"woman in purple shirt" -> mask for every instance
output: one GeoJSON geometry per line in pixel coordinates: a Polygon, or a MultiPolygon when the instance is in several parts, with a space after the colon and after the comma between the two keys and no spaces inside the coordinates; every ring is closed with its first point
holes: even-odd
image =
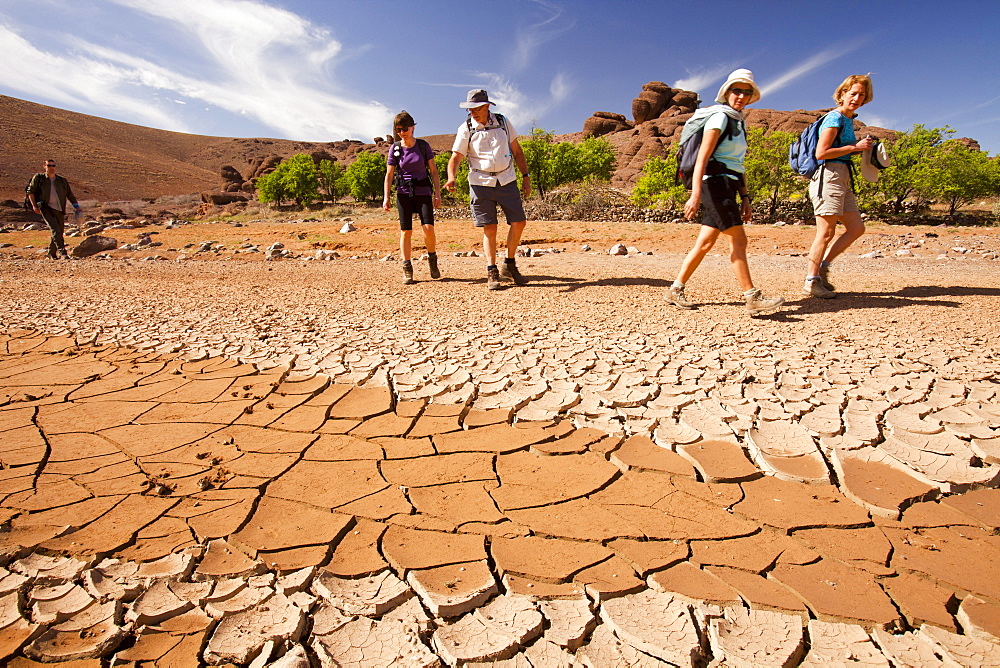
{"type": "Polygon", "coordinates": [[[389,211],[392,185],[396,186],[396,202],[400,223],[400,249],[403,262],[404,284],[414,284],[411,254],[412,220],[415,212],[419,215],[428,253],[428,261],[431,278],[436,279],[440,277],[437,261],[433,209],[441,205],[439,173],[436,166],[432,149],[426,141],[413,137],[415,122],[408,112],[402,111],[394,118],[394,130],[400,140],[392,144],[387,160],[387,170],[384,183],[383,210],[389,211]]]}

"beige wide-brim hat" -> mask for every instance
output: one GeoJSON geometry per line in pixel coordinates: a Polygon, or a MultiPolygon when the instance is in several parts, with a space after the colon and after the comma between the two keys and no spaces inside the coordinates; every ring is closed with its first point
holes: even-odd
{"type": "Polygon", "coordinates": [[[872,147],[862,152],[861,163],[861,172],[864,179],[872,183],[878,182],[882,170],[891,165],[891,160],[889,157],[884,143],[880,141],[875,143],[872,147]]]}
{"type": "Polygon", "coordinates": [[[483,89],[473,89],[468,92],[466,101],[459,104],[460,108],[470,109],[479,107],[485,105],[492,105],[496,104],[489,100],[487,91],[483,89]]]}
{"type": "Polygon", "coordinates": [[[754,81],[752,72],[747,69],[737,69],[731,73],[720,89],[716,98],[716,102],[723,104],[727,104],[726,94],[730,87],[735,83],[742,83],[751,86],[754,91],[754,93],[747,105],[755,103],[762,97],[759,88],[754,81]]]}

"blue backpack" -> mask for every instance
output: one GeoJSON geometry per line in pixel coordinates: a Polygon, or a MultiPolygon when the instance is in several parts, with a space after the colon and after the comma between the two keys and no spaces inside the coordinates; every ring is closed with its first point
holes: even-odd
{"type": "MultiPolygon", "coordinates": [[[[816,158],[816,152],[820,128],[827,114],[824,115],[804,129],[798,138],[789,148],[789,163],[793,172],[811,179],[815,173],[825,161],[816,158]]],[[[839,138],[842,126],[838,128],[838,140],[834,143],[839,143],[839,138]]]]}

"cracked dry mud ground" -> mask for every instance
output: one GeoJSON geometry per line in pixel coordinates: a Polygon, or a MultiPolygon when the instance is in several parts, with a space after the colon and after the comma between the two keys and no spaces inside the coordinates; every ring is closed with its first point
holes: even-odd
{"type": "Polygon", "coordinates": [[[444,281],[398,286],[397,265],[375,262],[4,263],[0,280],[0,520],[0,654],[10,667],[65,660],[79,666],[214,665],[428,665],[488,662],[504,665],[909,665],[1000,664],[1000,493],[997,488],[1000,401],[996,264],[980,261],[844,261],[839,279],[850,293],[833,302],[797,301],[798,260],[755,257],[754,270],[764,288],[794,296],[785,311],[750,319],[739,304],[723,259],[709,257],[689,291],[706,305],[691,313],[666,308],[660,294],[679,257],[615,258],[568,254],[520,261],[534,284],[487,294],[479,260],[448,258],[444,281]]]}

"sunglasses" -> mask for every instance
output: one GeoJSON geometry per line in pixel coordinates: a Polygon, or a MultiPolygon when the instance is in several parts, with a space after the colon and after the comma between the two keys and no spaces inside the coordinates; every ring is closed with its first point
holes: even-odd
{"type": "Polygon", "coordinates": [[[396,127],[395,130],[398,133],[410,131],[412,131],[413,127],[414,126],[408,126],[404,127],[396,127]]]}
{"type": "Polygon", "coordinates": [[[734,87],[729,89],[729,93],[736,95],[751,96],[755,93],[753,89],[748,89],[736,88],[734,87]]]}
{"type": "Polygon", "coordinates": [[[44,166],[48,167],[55,167],[57,166],[53,163],[49,163],[44,166]]]}

